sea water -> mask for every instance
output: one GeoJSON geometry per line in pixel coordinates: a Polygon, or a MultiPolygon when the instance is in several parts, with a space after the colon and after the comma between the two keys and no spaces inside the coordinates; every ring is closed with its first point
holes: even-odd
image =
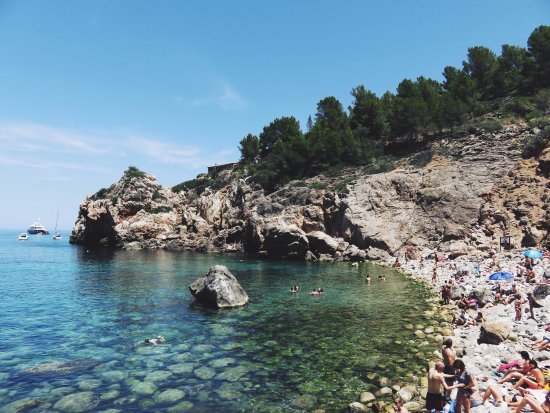
{"type": "Polygon", "coordinates": [[[57,242],[49,236],[31,236],[28,241],[18,241],[17,232],[1,231],[0,236],[0,387],[0,405],[7,411],[56,411],[68,412],[117,410],[125,412],[154,411],[183,412],[301,412],[318,408],[338,412],[357,398],[360,392],[378,390],[378,377],[387,377],[390,383],[398,382],[411,373],[422,374],[436,344],[420,341],[414,334],[415,329],[432,323],[427,304],[430,295],[423,287],[389,269],[368,264],[267,261],[239,254],[204,254],[184,252],[90,249],[69,244],[67,236],[57,242]],[[248,293],[251,302],[243,308],[215,310],[196,304],[187,286],[216,263],[227,266],[248,293]],[[162,334],[167,343],[149,347],[139,341],[162,334]],[[307,292],[320,287],[326,292],[322,297],[311,297],[307,292]],[[295,283],[301,287],[294,296],[288,291],[295,283]],[[365,283],[367,273],[373,277],[372,286],[365,283]],[[386,281],[378,281],[378,275],[386,275],[386,281]]]}

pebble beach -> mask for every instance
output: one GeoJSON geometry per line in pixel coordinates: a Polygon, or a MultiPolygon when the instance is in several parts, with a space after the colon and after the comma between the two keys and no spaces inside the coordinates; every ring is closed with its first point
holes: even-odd
{"type": "MultiPolygon", "coordinates": [[[[454,347],[457,351],[457,358],[462,358],[468,371],[475,375],[481,392],[490,385],[495,385],[504,395],[512,393],[511,383],[497,384],[498,377],[493,374],[503,364],[520,359],[519,351],[528,351],[532,358],[537,361],[540,367],[550,366],[550,357],[547,350],[534,352],[529,346],[544,336],[546,324],[550,322],[549,299],[550,284],[546,284],[550,271],[550,260],[547,254],[544,258],[534,260],[533,270],[536,277],[534,282],[528,283],[520,275],[523,271],[522,263],[524,250],[517,249],[509,251],[488,253],[481,255],[464,255],[452,260],[445,259],[443,254],[439,254],[439,259],[400,260],[401,270],[419,281],[426,283],[441,297],[441,289],[451,278],[455,280],[450,304],[442,306],[442,311],[450,313],[445,327],[451,327],[452,335],[444,337],[452,339],[454,347]],[[461,312],[454,302],[464,294],[467,298],[471,292],[485,292],[487,298],[492,298],[498,283],[502,289],[511,288],[514,283],[523,301],[521,320],[515,321],[516,314],[513,302],[467,310],[474,319],[480,310],[485,321],[474,325],[460,326],[451,323],[452,315],[461,312]],[[497,344],[478,343],[482,326],[496,325],[503,329],[508,338],[497,344]],[[489,276],[497,271],[508,272],[515,276],[514,279],[499,282],[489,280],[489,276]],[[534,309],[535,320],[531,316],[527,299],[527,293],[537,292],[535,299],[542,307],[534,309]]],[[[505,405],[497,406],[490,398],[485,404],[471,409],[475,412],[510,412],[510,406],[505,405]]],[[[441,358],[441,347],[434,350],[434,362],[441,358]]]]}

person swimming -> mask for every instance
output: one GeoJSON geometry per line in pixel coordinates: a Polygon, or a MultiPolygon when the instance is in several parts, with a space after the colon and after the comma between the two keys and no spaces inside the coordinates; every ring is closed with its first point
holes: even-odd
{"type": "Polygon", "coordinates": [[[166,341],[164,337],[160,335],[157,336],[153,338],[143,340],[145,344],[148,344],[154,346],[165,343],[166,341]]]}

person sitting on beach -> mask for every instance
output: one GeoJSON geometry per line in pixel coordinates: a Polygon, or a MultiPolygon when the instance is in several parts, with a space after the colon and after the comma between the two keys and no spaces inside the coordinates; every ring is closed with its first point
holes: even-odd
{"type": "Polygon", "coordinates": [[[468,305],[468,300],[463,292],[461,295],[461,298],[454,303],[460,308],[463,309],[467,307],[468,305]]]}
{"type": "Polygon", "coordinates": [[[165,343],[165,341],[166,341],[164,337],[160,335],[150,339],[145,339],[144,342],[145,344],[149,344],[150,345],[155,346],[159,344],[165,343]]]}
{"type": "Polygon", "coordinates": [[[518,361],[510,362],[498,369],[505,373],[505,376],[498,381],[499,385],[500,384],[507,382],[515,378],[511,376],[508,377],[509,374],[514,373],[519,373],[523,375],[528,373],[531,369],[529,362],[532,359],[527,351],[520,351],[519,353],[523,361],[522,363],[518,361]]]}
{"type": "MultiPolygon", "coordinates": [[[[538,351],[542,351],[550,346],[550,334],[549,336],[548,334],[543,336],[543,338],[530,345],[531,348],[538,351]]],[[[550,323],[547,323],[545,328],[545,332],[550,332],[550,323]]]]}
{"type": "Polygon", "coordinates": [[[528,283],[536,283],[536,274],[533,269],[528,269],[525,275],[525,281],[528,283]]]}
{"type": "Polygon", "coordinates": [[[485,320],[481,311],[478,311],[477,315],[475,319],[476,324],[480,324],[484,322],[485,320]]]}
{"type": "Polygon", "coordinates": [[[528,375],[523,375],[522,377],[518,377],[519,379],[517,383],[512,387],[515,389],[522,387],[527,387],[531,389],[544,389],[546,383],[545,381],[544,372],[538,367],[538,363],[534,360],[530,360],[531,369],[528,375]]]}
{"type": "MultiPolygon", "coordinates": [[[[509,369],[506,375],[498,381],[498,384],[503,384],[501,383],[509,382],[515,379],[519,379],[530,376],[532,371],[534,367],[532,366],[538,366],[536,361],[530,359],[525,362],[521,368],[513,368],[509,369]]],[[[520,352],[521,356],[525,359],[525,354],[528,352],[520,352]]],[[[544,379],[544,374],[543,377],[544,379]]]]}
{"type": "Polygon", "coordinates": [[[484,404],[489,397],[493,397],[495,401],[495,406],[500,406],[504,400],[504,396],[497,387],[493,385],[489,385],[485,390],[482,396],[479,387],[478,389],[477,384],[472,388],[473,392],[470,399],[470,407],[473,408],[484,404]]]}
{"type": "Polygon", "coordinates": [[[403,400],[400,398],[398,397],[394,399],[393,410],[394,413],[409,413],[408,409],[405,409],[403,400]]]}
{"type": "Polygon", "coordinates": [[[460,326],[475,325],[475,321],[467,312],[465,308],[464,307],[458,316],[455,315],[453,318],[452,323],[458,325],[456,326],[460,326]]]}
{"type": "Polygon", "coordinates": [[[525,393],[524,397],[519,403],[514,411],[515,413],[519,413],[523,411],[523,409],[527,406],[535,412],[538,413],[550,413],[550,392],[545,392],[543,402],[539,399],[533,394],[525,393]]]}

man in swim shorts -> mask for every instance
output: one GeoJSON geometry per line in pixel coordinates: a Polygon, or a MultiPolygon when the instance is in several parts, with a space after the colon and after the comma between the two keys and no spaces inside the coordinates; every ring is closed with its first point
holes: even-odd
{"type": "MultiPolygon", "coordinates": [[[[454,362],[456,358],[456,352],[453,347],[453,343],[451,339],[447,339],[444,343],[442,350],[442,355],[444,366],[444,371],[443,369],[444,374],[450,376],[444,380],[448,386],[453,386],[455,379],[455,371],[453,367],[452,367],[454,362]]],[[[450,396],[450,391],[446,392],[446,396],[450,396]]]]}
{"type": "Polygon", "coordinates": [[[445,366],[443,363],[438,361],[435,364],[434,368],[431,368],[428,373],[428,391],[426,397],[426,408],[430,413],[433,409],[437,412],[442,412],[445,404],[445,398],[441,391],[442,386],[447,393],[456,388],[464,386],[460,384],[453,386],[448,386],[445,380],[449,376],[443,373],[445,366]]]}

